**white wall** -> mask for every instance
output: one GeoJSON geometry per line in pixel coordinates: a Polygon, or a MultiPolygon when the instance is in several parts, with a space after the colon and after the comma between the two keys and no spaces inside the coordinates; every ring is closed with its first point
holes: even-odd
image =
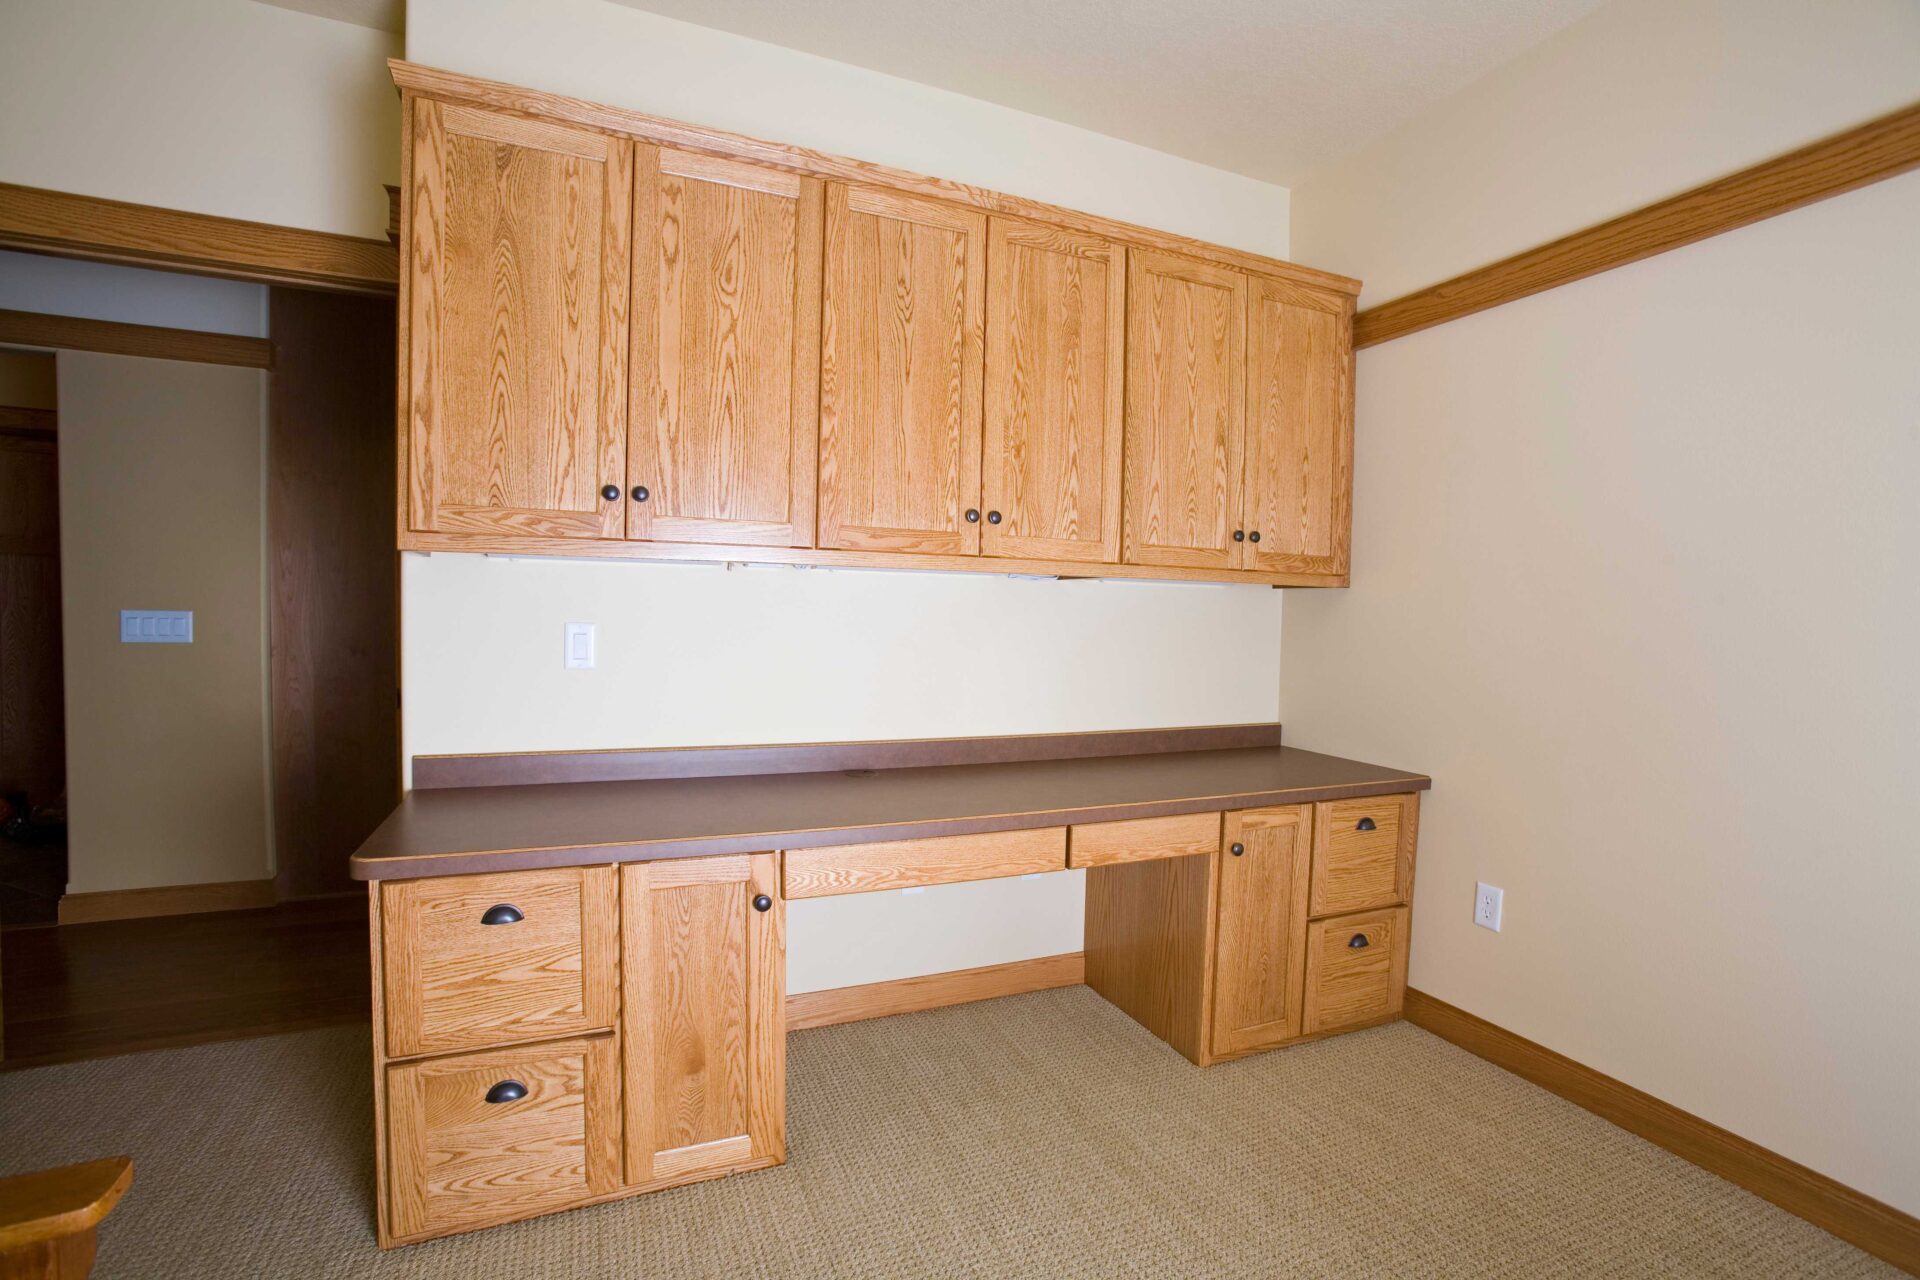
{"type": "MultiPolygon", "coordinates": [[[[1359,354],[1353,588],[1288,599],[1282,703],[1290,739],[1428,772],[1411,983],[1910,1212],[1920,1211],[1920,857],[1920,735],[1920,585],[1911,563],[1920,539],[1920,253],[1920,175],[1910,175],[1359,354]],[[1476,879],[1507,889],[1505,930],[1491,934],[1469,921],[1476,879]]],[[[1296,193],[1301,254],[1402,288],[1499,256],[1920,97],[1920,10],[1908,5],[1625,0],[1296,193]],[[1415,231],[1375,207],[1382,193],[1439,225],[1415,231]]]]}
{"type": "Polygon", "coordinates": [[[0,250],[0,308],[253,337],[268,336],[267,287],[247,282],[0,250]]]}
{"type": "Polygon", "coordinates": [[[0,181],[282,225],[384,238],[388,204],[380,184],[399,181],[398,102],[383,60],[398,53],[398,39],[385,33],[241,0],[0,0],[0,181]]]}

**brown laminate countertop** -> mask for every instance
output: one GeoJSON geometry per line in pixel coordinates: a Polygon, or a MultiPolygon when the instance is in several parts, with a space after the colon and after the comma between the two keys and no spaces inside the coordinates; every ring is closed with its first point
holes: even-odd
{"type": "Polygon", "coordinates": [[[378,880],[765,851],[882,840],[953,835],[1390,794],[1429,788],[1426,776],[1283,746],[986,764],[739,776],[467,787],[412,791],[350,860],[355,879],[378,880]]]}

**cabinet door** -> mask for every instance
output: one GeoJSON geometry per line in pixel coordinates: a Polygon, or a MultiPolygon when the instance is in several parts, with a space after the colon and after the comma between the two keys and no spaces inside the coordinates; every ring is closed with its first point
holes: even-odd
{"type": "Polygon", "coordinates": [[[1125,558],[1128,563],[1215,569],[1240,568],[1240,545],[1232,536],[1240,529],[1244,400],[1244,336],[1246,277],[1237,271],[1177,256],[1135,249],[1129,253],[1125,473],[1126,499],[1125,558]]]}
{"type": "Polygon", "coordinates": [[[1252,276],[1248,304],[1248,384],[1244,564],[1263,571],[1338,574],[1348,572],[1352,448],[1351,299],[1276,280],[1252,276]]]}
{"type": "Polygon", "coordinates": [[[1300,1034],[1310,856],[1310,807],[1292,806],[1227,813],[1225,821],[1219,885],[1215,990],[1212,1044],[1215,1055],[1228,1056],[1279,1044],[1300,1034]]]}
{"type": "Polygon", "coordinates": [[[817,452],[822,185],[819,181],[746,164],[640,145],[635,160],[633,287],[633,383],[627,481],[627,538],[785,546],[813,545],[817,452]]]}
{"type": "Polygon", "coordinates": [[[784,1160],[784,914],[774,853],[626,864],[622,869],[623,993],[626,1178],[630,1185],[681,1181],[717,1171],[784,1160]],[[754,908],[758,897],[767,899],[766,911],[754,908]]]}
{"type": "Polygon", "coordinates": [[[833,185],[828,188],[821,369],[819,546],[826,548],[976,555],[979,548],[982,343],[986,217],[969,209],[865,188],[833,185]]]}
{"type": "Polygon", "coordinates": [[[421,99],[413,102],[408,280],[409,520],[420,531],[596,538],[621,537],[626,509],[619,486],[625,475],[627,325],[632,144],[603,134],[421,99]]]}
{"type": "Polygon", "coordinates": [[[1124,249],[1110,241],[1013,219],[993,218],[990,225],[982,496],[986,524],[981,534],[984,555],[1117,563],[1120,549],[1123,377],[1125,330],[1124,249]]]}

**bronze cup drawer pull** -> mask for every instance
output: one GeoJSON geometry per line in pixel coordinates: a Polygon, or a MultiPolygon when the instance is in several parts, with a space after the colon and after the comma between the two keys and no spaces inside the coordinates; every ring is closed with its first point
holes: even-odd
{"type": "Polygon", "coordinates": [[[1348,947],[1351,949],[1362,949],[1370,946],[1370,941],[1365,933],[1357,933],[1349,940],[1348,947]]]}
{"type": "Polygon", "coordinates": [[[502,1104],[524,1099],[528,1093],[527,1087],[521,1082],[511,1079],[507,1079],[494,1084],[485,1094],[485,1102],[489,1104],[502,1104]]]}
{"type": "Polygon", "coordinates": [[[1376,821],[1371,817],[1362,817],[1356,825],[1356,830],[1363,831],[1372,831],[1376,829],[1376,821]]]}
{"type": "Polygon", "coordinates": [[[524,915],[519,908],[511,904],[501,903],[491,907],[481,916],[480,923],[485,926],[508,925],[519,923],[524,919],[524,915]]]}

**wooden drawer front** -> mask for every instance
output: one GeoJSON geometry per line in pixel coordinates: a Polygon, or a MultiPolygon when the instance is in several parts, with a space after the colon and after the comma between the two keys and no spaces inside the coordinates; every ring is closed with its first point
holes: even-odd
{"type": "Polygon", "coordinates": [[[469,1229],[541,1213],[619,1189],[618,1050],[612,1034],[389,1066],[387,1106],[393,1232],[403,1238],[469,1229]]]}
{"type": "Polygon", "coordinates": [[[1076,825],[1070,828],[1068,866],[1085,867],[1214,853],[1220,845],[1221,816],[1218,811],[1192,814],[1076,825]]]}
{"type": "Polygon", "coordinates": [[[1402,904],[1410,901],[1417,825],[1417,793],[1315,804],[1310,914],[1316,917],[1402,904]]]}
{"type": "Polygon", "coordinates": [[[1400,1014],[1406,981],[1409,910],[1403,907],[1312,922],[1308,927],[1303,1032],[1309,1034],[1363,1025],[1400,1014]]]}
{"type": "Polygon", "coordinates": [[[612,1028],[617,1002],[616,880],[611,866],[389,882],[383,888],[387,1057],[455,1051],[612,1028]],[[483,924],[483,917],[497,907],[522,917],[515,923],[483,924]]]}
{"type": "Polygon", "coordinates": [[[915,886],[995,878],[1065,869],[1067,834],[1065,826],[961,836],[878,842],[786,851],[784,858],[784,894],[789,900],[915,886]]]}

